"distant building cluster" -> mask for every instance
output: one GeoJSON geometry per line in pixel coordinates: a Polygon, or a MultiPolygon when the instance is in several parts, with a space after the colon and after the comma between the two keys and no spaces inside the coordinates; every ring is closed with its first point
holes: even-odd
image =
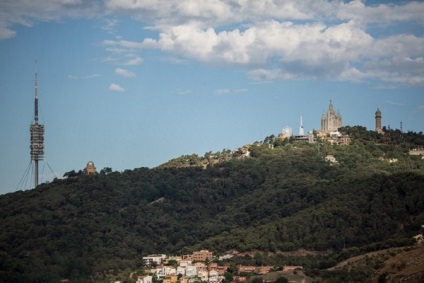
{"type": "MultiPolygon", "coordinates": [[[[143,262],[146,267],[151,269],[146,271],[149,275],[138,277],[137,283],[153,283],[153,276],[165,283],[188,283],[201,281],[204,282],[218,283],[225,280],[224,274],[230,266],[224,265],[220,265],[213,262],[208,263],[209,260],[215,259],[213,253],[207,250],[200,250],[187,255],[177,256],[168,256],[164,254],[154,254],[143,257],[143,262]]],[[[245,266],[239,265],[237,275],[233,277],[233,282],[241,282],[247,280],[246,274],[257,274],[259,275],[266,274],[275,268],[272,266],[245,266]]],[[[220,260],[232,258],[234,254],[227,254],[219,257],[220,260]]]]}
{"type": "MultiPolygon", "coordinates": [[[[301,116],[300,123],[299,134],[294,136],[292,128],[288,126],[284,127],[281,133],[278,137],[281,139],[291,138],[295,141],[304,141],[310,143],[316,142],[316,139],[328,141],[332,144],[345,145],[350,143],[350,137],[347,135],[338,131],[343,126],[342,121],[342,116],[340,111],[335,112],[333,104],[331,100],[327,112],[322,114],[321,119],[321,126],[319,131],[311,131],[306,134],[304,132],[303,122],[301,116]]],[[[377,108],[375,115],[375,131],[383,135],[382,124],[382,116],[381,111],[377,108]]]]}

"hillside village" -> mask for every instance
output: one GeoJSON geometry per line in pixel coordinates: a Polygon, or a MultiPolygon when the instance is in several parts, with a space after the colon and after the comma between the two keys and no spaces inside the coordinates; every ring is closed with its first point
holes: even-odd
{"type": "Polygon", "coordinates": [[[284,268],[277,268],[273,266],[250,266],[238,265],[236,270],[231,273],[237,274],[228,278],[229,273],[227,272],[230,267],[229,265],[221,265],[211,261],[215,260],[222,261],[234,257],[238,252],[234,252],[220,256],[214,256],[213,252],[206,250],[200,250],[187,255],[177,256],[171,256],[163,254],[154,254],[143,257],[144,270],[146,275],[138,276],[137,283],[151,283],[158,280],[164,283],[181,283],[206,282],[215,283],[227,281],[236,282],[243,282],[247,280],[250,275],[264,275],[276,269],[287,271],[297,269],[302,269],[302,266],[284,266],[284,268]]]}
{"type": "MultiPolygon", "coordinates": [[[[97,173],[93,162],[89,162],[84,174],[41,185],[38,189],[13,193],[0,197],[2,226],[0,237],[4,252],[0,254],[0,262],[8,263],[1,272],[0,282],[133,282],[154,283],[243,282],[274,282],[281,277],[293,282],[311,283],[321,277],[324,282],[349,282],[342,278],[357,278],[356,282],[375,282],[367,279],[378,276],[384,261],[396,256],[401,249],[407,258],[415,249],[414,244],[422,241],[424,217],[422,213],[424,204],[422,147],[424,143],[424,135],[420,133],[402,133],[391,130],[381,135],[359,126],[347,127],[341,128],[352,138],[349,146],[324,143],[318,152],[316,144],[275,141],[272,149],[265,143],[250,146],[251,158],[234,158],[203,169],[195,163],[183,168],[139,168],[119,173],[107,168],[97,173]],[[364,254],[365,269],[361,266],[350,269],[328,270],[347,259],[364,254]],[[365,254],[391,248],[399,248],[373,260],[365,254]],[[339,165],[332,165],[332,161],[323,159],[332,154],[339,165]],[[199,250],[191,254],[186,254],[188,250],[199,250]],[[336,278],[340,281],[328,281],[336,278]]],[[[397,275],[405,266],[400,258],[387,273],[397,275]]],[[[404,278],[410,275],[398,274],[404,278]]]]}

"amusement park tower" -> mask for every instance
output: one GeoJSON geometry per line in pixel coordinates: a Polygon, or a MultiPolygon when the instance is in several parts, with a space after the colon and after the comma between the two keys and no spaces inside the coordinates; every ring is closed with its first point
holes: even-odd
{"type": "Polygon", "coordinates": [[[34,112],[34,121],[30,127],[30,146],[31,162],[34,161],[35,168],[34,181],[34,187],[38,186],[38,179],[39,175],[38,170],[38,164],[39,160],[43,160],[44,156],[44,125],[38,123],[38,95],[37,74],[37,70],[35,73],[35,89],[34,112]]]}

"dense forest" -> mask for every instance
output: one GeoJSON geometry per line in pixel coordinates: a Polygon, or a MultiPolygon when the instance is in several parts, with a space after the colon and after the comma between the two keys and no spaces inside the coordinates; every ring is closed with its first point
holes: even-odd
{"type": "MultiPolygon", "coordinates": [[[[309,267],[316,269],[325,268],[348,256],[367,250],[412,244],[411,237],[419,233],[424,220],[424,161],[420,155],[410,155],[409,151],[424,146],[423,133],[405,133],[387,129],[384,135],[357,126],[340,129],[351,137],[350,145],[332,145],[324,140],[311,144],[287,139],[283,140],[270,136],[236,151],[226,150],[216,153],[208,152],[204,156],[186,155],[172,160],[156,168],[139,168],[118,173],[107,167],[94,177],[67,172],[66,178],[43,184],[32,190],[15,192],[0,196],[0,282],[57,282],[63,279],[82,282],[98,278],[111,271],[141,267],[143,256],[153,253],[183,254],[200,248],[206,248],[220,254],[233,249],[242,252],[255,251],[276,254],[280,251],[293,251],[300,249],[323,251],[331,256],[316,259],[309,267]],[[334,156],[336,163],[325,160],[328,155],[334,156]],[[242,154],[248,149],[249,155],[242,154]]],[[[261,259],[262,264],[271,259],[261,259]]]]}

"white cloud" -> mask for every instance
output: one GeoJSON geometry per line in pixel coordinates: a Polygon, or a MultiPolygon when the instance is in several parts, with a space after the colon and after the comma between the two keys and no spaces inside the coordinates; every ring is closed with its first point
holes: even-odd
{"type": "Polygon", "coordinates": [[[12,30],[5,25],[5,26],[2,25],[4,24],[0,22],[0,39],[6,39],[14,37],[16,34],[16,32],[12,30]]]}
{"type": "Polygon", "coordinates": [[[92,79],[97,78],[102,76],[101,74],[93,73],[95,74],[88,75],[84,77],[81,77],[74,75],[71,74],[66,77],[69,77],[67,78],[71,80],[88,79],[92,79]]]}
{"type": "Polygon", "coordinates": [[[415,108],[418,110],[424,111],[424,105],[420,105],[415,108]]]}
{"type": "Polygon", "coordinates": [[[258,80],[272,81],[270,80],[290,80],[299,79],[299,77],[294,74],[291,74],[279,69],[256,69],[248,72],[249,76],[253,79],[258,80]]]}
{"type": "Polygon", "coordinates": [[[100,77],[103,75],[99,74],[95,73],[96,74],[92,74],[85,77],[87,79],[91,79],[100,77]]]}
{"type": "Polygon", "coordinates": [[[192,90],[184,89],[177,89],[176,92],[177,94],[182,95],[187,95],[192,93],[192,90]]]}
{"type": "Polygon", "coordinates": [[[132,72],[128,70],[120,68],[116,68],[118,69],[115,69],[115,73],[120,76],[131,78],[129,77],[135,77],[135,74],[132,72]]]}
{"type": "Polygon", "coordinates": [[[116,32],[116,28],[119,22],[117,19],[105,19],[104,26],[103,24],[102,29],[106,31],[111,34],[115,34],[116,32]]]}
{"type": "Polygon", "coordinates": [[[77,18],[90,17],[94,15],[103,15],[100,2],[94,1],[70,0],[45,1],[43,0],[34,0],[30,1],[24,0],[15,0],[13,1],[0,1],[0,39],[6,39],[16,35],[14,28],[17,25],[21,25],[29,27],[33,25],[33,23],[41,21],[47,22],[61,20],[67,18],[77,18]]]}
{"type": "Polygon", "coordinates": [[[356,61],[365,58],[365,49],[371,46],[373,42],[372,37],[351,23],[344,23],[336,26],[328,27],[323,24],[295,24],[291,22],[284,22],[268,21],[259,23],[242,31],[238,29],[227,31],[216,32],[213,28],[203,30],[194,25],[176,26],[171,28],[166,32],[162,32],[157,40],[149,38],[139,42],[118,41],[114,42],[110,41],[106,44],[123,48],[130,47],[144,48],[149,41],[148,47],[153,46],[161,50],[173,53],[181,57],[187,57],[207,63],[218,64],[233,64],[243,66],[266,66],[270,64],[281,64],[280,68],[291,77],[299,75],[299,69],[306,75],[312,77],[324,76],[328,77],[343,73],[349,65],[349,61],[356,61]]]}
{"type": "Polygon", "coordinates": [[[143,59],[137,56],[135,57],[130,59],[125,62],[124,65],[132,66],[135,65],[140,65],[143,61],[143,59]]]}
{"type": "Polygon", "coordinates": [[[79,78],[77,76],[73,75],[68,75],[68,79],[72,80],[76,80],[79,78]]]}
{"type": "Polygon", "coordinates": [[[221,95],[230,94],[234,94],[248,92],[248,89],[242,88],[238,88],[240,89],[219,89],[215,90],[215,94],[221,95]]]}
{"type": "Polygon", "coordinates": [[[354,20],[361,23],[368,23],[391,24],[398,22],[412,21],[424,24],[423,11],[423,3],[415,2],[408,2],[397,5],[390,3],[371,6],[366,6],[366,2],[359,0],[355,0],[346,3],[342,3],[338,8],[337,13],[337,18],[344,20],[354,20]]]}
{"type": "Polygon", "coordinates": [[[403,84],[424,84],[424,71],[423,62],[415,59],[423,57],[424,39],[420,34],[394,34],[384,37],[378,32],[369,33],[368,24],[379,24],[372,27],[383,31],[389,25],[404,23],[424,24],[424,3],[415,2],[369,5],[365,1],[354,0],[349,2],[317,0],[296,1],[292,0],[284,1],[202,1],[203,5],[196,1],[172,1],[138,2],[115,0],[109,0],[106,6],[111,10],[130,11],[142,18],[148,18],[152,25],[149,29],[159,31],[158,38],[145,38],[140,41],[131,41],[125,40],[104,42],[103,44],[131,51],[148,48],[156,49],[169,53],[178,58],[192,59],[210,64],[236,65],[247,69],[252,78],[270,80],[311,79],[322,78],[336,80],[360,81],[370,79],[403,84]],[[410,62],[403,58],[411,58],[410,62]]]}
{"type": "Polygon", "coordinates": [[[195,60],[208,64],[243,67],[252,78],[269,80],[312,79],[350,80],[355,81],[374,80],[396,84],[424,85],[424,37],[422,32],[424,23],[424,2],[414,1],[385,1],[377,5],[361,0],[341,1],[319,0],[261,0],[182,0],[178,1],[170,0],[143,1],[121,0],[88,1],[76,0],[59,0],[55,2],[16,0],[12,1],[0,1],[0,39],[15,36],[14,26],[19,25],[30,26],[33,22],[93,16],[105,19],[104,29],[114,33],[118,21],[113,17],[124,14],[140,20],[140,28],[148,29],[151,36],[135,40],[115,36],[115,40],[103,40],[103,47],[112,54],[114,59],[125,65],[140,65],[144,60],[139,56],[144,49],[157,49],[176,61],[195,60]]]}
{"type": "Polygon", "coordinates": [[[119,85],[115,83],[111,83],[109,87],[110,92],[111,91],[120,92],[124,92],[125,90],[124,88],[119,85]]]}

